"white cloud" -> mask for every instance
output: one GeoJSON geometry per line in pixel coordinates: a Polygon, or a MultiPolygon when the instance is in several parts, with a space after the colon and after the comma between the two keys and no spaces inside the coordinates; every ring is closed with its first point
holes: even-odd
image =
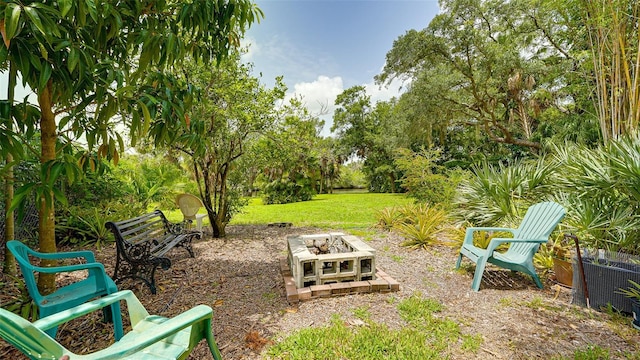
{"type": "Polygon", "coordinates": [[[394,79],[390,84],[383,86],[378,85],[373,82],[368,83],[363,85],[365,87],[367,94],[371,97],[371,101],[372,105],[380,101],[387,101],[394,97],[399,98],[402,93],[406,90],[409,83],[398,79],[394,79]]]}
{"type": "Polygon", "coordinates": [[[310,113],[316,115],[325,122],[324,128],[321,133],[321,136],[329,137],[331,133],[330,129],[333,123],[333,115],[335,108],[335,103],[336,97],[344,91],[343,81],[341,77],[331,77],[320,75],[312,82],[307,82],[295,83],[293,92],[289,92],[285,97],[285,102],[294,97],[299,97],[310,113]]]}
{"type": "MultiPolygon", "coordinates": [[[[343,81],[341,77],[331,77],[320,75],[312,82],[303,82],[295,84],[293,91],[286,95],[285,100],[287,103],[292,97],[297,97],[301,98],[303,103],[311,113],[317,115],[322,113],[331,117],[335,109],[335,100],[338,95],[344,91],[343,81]]],[[[327,119],[323,116],[325,120],[327,119]]]]}

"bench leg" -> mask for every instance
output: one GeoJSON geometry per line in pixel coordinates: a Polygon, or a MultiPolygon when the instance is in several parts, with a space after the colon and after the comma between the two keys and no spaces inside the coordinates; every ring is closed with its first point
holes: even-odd
{"type": "Polygon", "coordinates": [[[119,276],[114,280],[118,285],[123,280],[127,278],[141,280],[148,286],[152,294],[156,294],[155,275],[156,268],[160,265],[165,271],[170,267],[170,263],[169,259],[163,258],[160,260],[166,260],[159,263],[133,264],[122,262],[121,269],[119,276]]]}
{"type": "Polygon", "coordinates": [[[187,250],[191,257],[195,259],[195,255],[193,251],[192,244],[191,245],[193,237],[200,239],[202,234],[198,233],[192,233],[187,236],[181,241],[174,246],[179,247],[181,247],[187,250]]]}

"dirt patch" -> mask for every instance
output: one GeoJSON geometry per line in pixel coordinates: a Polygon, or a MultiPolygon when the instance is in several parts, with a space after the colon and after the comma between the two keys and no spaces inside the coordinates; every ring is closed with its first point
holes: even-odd
{"type": "MultiPolygon", "coordinates": [[[[298,329],[326,325],[334,314],[339,314],[347,321],[355,321],[354,309],[366,308],[374,320],[395,329],[405,326],[396,309],[397,301],[417,293],[436,299],[446,307],[442,315],[457,321],[465,334],[481,334],[483,341],[477,354],[449,354],[452,359],[484,358],[497,359],[548,359],[555,355],[572,356],[574,350],[596,345],[608,349],[613,358],[621,358],[623,353],[640,351],[640,334],[628,324],[612,323],[609,315],[570,305],[570,290],[548,282],[543,290],[537,289],[530,278],[493,267],[488,268],[479,293],[471,290],[472,271],[455,271],[456,250],[443,247],[413,251],[398,245],[401,240],[395,235],[383,232],[376,233],[368,243],[377,250],[376,265],[400,283],[400,291],[385,294],[373,293],[316,299],[293,305],[287,303],[278,259],[286,256],[286,235],[319,233],[324,231],[307,228],[255,226],[231,226],[225,239],[205,239],[194,244],[196,258],[190,258],[185,250],[176,249],[171,252],[172,266],[168,271],[159,270],[156,274],[158,294],[152,295],[146,286],[137,282],[125,282],[119,288],[131,288],[151,313],[171,317],[198,304],[206,304],[214,308],[214,335],[225,359],[262,359],[261,353],[271,343],[298,329]]],[[[107,346],[114,339],[109,325],[101,323],[99,314],[72,323],[60,328],[58,338],[64,345],[77,352],[86,352],[107,346]]],[[[115,261],[115,246],[93,251],[111,274],[115,261]]],[[[0,340],[0,359],[25,359],[4,342],[0,340]]],[[[202,342],[192,355],[191,359],[211,359],[206,343],[202,342]]],[[[4,287],[2,303],[11,296],[11,287],[4,287]]]]}

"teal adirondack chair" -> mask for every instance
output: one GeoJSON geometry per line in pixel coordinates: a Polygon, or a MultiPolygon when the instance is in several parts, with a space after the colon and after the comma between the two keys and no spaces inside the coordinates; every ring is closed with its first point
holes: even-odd
{"type": "MultiPolygon", "coordinates": [[[[94,254],[90,251],[82,251],[51,253],[43,253],[35,251],[19,241],[12,240],[7,243],[8,249],[15,257],[21,269],[27,290],[39,309],[39,317],[44,317],[76,306],[98,297],[114,293],[118,291],[115,283],[106,273],[103,265],[95,261],[94,254]],[[53,274],[67,272],[81,271],[88,270],[88,276],[84,279],[59,288],[49,295],[43,295],[38,291],[35,272],[53,274]],[[31,262],[30,257],[41,259],[56,260],[74,258],[85,258],[84,264],[49,267],[34,266],[31,262]]],[[[106,321],[112,321],[114,325],[114,336],[117,341],[123,336],[122,321],[119,303],[115,303],[104,310],[104,317],[106,321]]],[[[51,337],[55,337],[58,327],[54,327],[46,331],[51,337]]]]}
{"type": "Polygon", "coordinates": [[[463,255],[472,260],[476,265],[475,272],[471,288],[475,291],[479,290],[482,277],[487,261],[503,268],[521,272],[531,275],[539,289],[543,287],[533,265],[533,257],[542,243],[546,243],[551,233],[565,215],[565,209],[560,205],[554,202],[543,202],[530,206],[518,229],[483,227],[475,227],[467,228],[465,238],[456,263],[456,270],[460,267],[463,255]],[[486,249],[482,249],[473,245],[473,233],[477,231],[504,231],[513,233],[513,238],[493,238],[486,249]],[[506,252],[502,253],[495,251],[500,245],[505,243],[511,244],[506,252]]]}
{"type": "Polygon", "coordinates": [[[31,359],[46,359],[57,360],[66,355],[72,360],[82,360],[133,359],[140,360],[185,359],[202,339],[206,339],[214,359],[220,360],[221,356],[211,330],[212,310],[209,306],[199,305],[172,318],[150,315],[136,297],[130,290],[124,290],[40,319],[32,323],[21,317],[4,309],[0,309],[0,336],[31,359]],[[46,331],[74,319],[109,306],[122,300],[126,301],[128,312],[131,320],[132,330],[126,334],[118,341],[106,348],[89,354],[81,355],[72,353],[47,334],[46,331]]]}

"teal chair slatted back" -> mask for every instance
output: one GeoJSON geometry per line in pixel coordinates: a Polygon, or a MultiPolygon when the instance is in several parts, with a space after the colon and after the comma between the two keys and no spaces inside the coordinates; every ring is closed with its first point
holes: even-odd
{"type": "Polygon", "coordinates": [[[503,268],[524,273],[530,275],[538,287],[542,289],[542,284],[535,270],[533,262],[533,257],[539,248],[540,244],[547,242],[550,235],[565,215],[565,210],[561,205],[554,202],[543,202],[530,206],[517,229],[492,227],[473,227],[467,228],[464,240],[459,252],[456,268],[460,267],[463,256],[477,263],[471,288],[478,292],[486,264],[491,263],[503,268]],[[474,233],[479,231],[494,232],[508,232],[512,234],[512,238],[492,238],[486,249],[477,247],[473,243],[474,233]],[[508,250],[503,253],[496,251],[499,246],[504,244],[510,244],[508,250]]]}
{"type": "MultiPolygon", "coordinates": [[[[538,239],[547,239],[555,228],[565,215],[565,209],[557,203],[553,202],[543,202],[531,206],[527,211],[520,225],[514,234],[514,238],[535,240],[538,239]]],[[[507,254],[512,255],[519,254],[523,256],[533,256],[538,250],[540,243],[534,242],[530,243],[514,243],[508,249],[507,254]]]]}

